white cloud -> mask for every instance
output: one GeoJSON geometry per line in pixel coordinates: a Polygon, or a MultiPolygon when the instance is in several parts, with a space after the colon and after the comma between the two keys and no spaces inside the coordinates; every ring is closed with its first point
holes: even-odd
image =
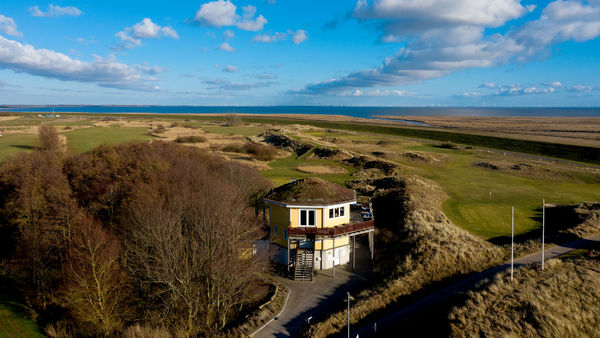
{"type": "Polygon", "coordinates": [[[348,91],[344,91],[337,94],[339,96],[351,96],[360,97],[364,96],[371,97],[396,96],[400,97],[407,96],[412,96],[416,95],[416,93],[403,90],[382,90],[378,89],[372,90],[367,90],[355,89],[348,91]]]}
{"type": "Polygon", "coordinates": [[[226,80],[220,79],[216,79],[212,80],[207,80],[203,82],[211,87],[206,88],[214,91],[216,89],[232,91],[244,90],[248,90],[257,88],[268,87],[273,85],[277,82],[271,81],[259,82],[245,83],[241,83],[231,82],[226,80]]]}
{"type": "Polygon", "coordinates": [[[175,39],[179,39],[177,32],[172,27],[168,26],[162,27],[152,22],[151,18],[144,18],[141,22],[137,23],[131,27],[127,27],[122,31],[115,34],[122,42],[115,48],[120,49],[129,49],[141,46],[142,42],[142,39],[154,39],[162,37],[169,37],[175,39]]]}
{"type": "Polygon", "coordinates": [[[230,30],[226,30],[224,33],[224,36],[226,40],[232,39],[235,35],[234,32],[230,30]]]}
{"type": "Polygon", "coordinates": [[[221,50],[229,52],[234,52],[235,50],[228,42],[224,42],[219,45],[218,49],[221,50]]]}
{"type": "Polygon", "coordinates": [[[256,13],[256,7],[249,5],[242,8],[243,15],[241,17],[236,13],[237,9],[237,6],[228,0],[218,0],[202,4],[200,8],[195,15],[193,21],[201,25],[214,27],[235,26],[240,29],[248,31],[257,31],[262,30],[264,26],[268,21],[264,16],[258,15],[255,19],[254,17],[256,13]]]}
{"type": "Polygon", "coordinates": [[[78,60],[61,53],[46,49],[37,49],[32,45],[20,43],[0,36],[0,67],[18,72],[22,72],[39,76],[67,81],[76,81],[96,84],[105,87],[140,90],[156,90],[156,86],[151,84],[152,79],[148,76],[159,70],[155,67],[139,66],[131,66],[118,62],[112,55],[105,58],[96,56],[92,62],[78,60]]]}
{"type": "Polygon", "coordinates": [[[0,32],[2,32],[8,35],[15,36],[20,36],[24,35],[22,33],[18,31],[17,26],[15,22],[12,18],[0,14],[0,32]]]}
{"type": "Polygon", "coordinates": [[[32,16],[41,17],[48,17],[71,16],[78,16],[84,13],[76,7],[71,6],[63,7],[51,4],[50,4],[46,12],[41,11],[38,6],[33,6],[29,8],[29,12],[30,12],[32,16]]]}
{"type": "MultiPolygon", "coordinates": [[[[404,46],[394,55],[385,59],[381,66],[351,73],[345,76],[307,85],[300,93],[311,94],[331,94],[363,87],[386,86],[421,82],[430,79],[442,77],[463,69],[493,67],[513,62],[526,62],[541,54],[549,52],[548,47],[567,40],[584,41],[600,36],[600,1],[589,2],[556,0],[543,9],[539,18],[525,23],[502,34],[485,34],[487,28],[501,27],[510,20],[518,18],[533,8],[521,6],[517,0],[431,0],[423,1],[401,0],[375,0],[372,6],[362,0],[355,7],[354,16],[362,20],[375,20],[374,24],[368,25],[382,28],[381,36],[389,40],[406,42],[404,46]]],[[[533,92],[541,90],[537,87],[533,92]]]]}
{"type": "Polygon", "coordinates": [[[288,33],[277,32],[272,35],[264,34],[257,35],[252,38],[252,41],[255,42],[268,43],[272,43],[286,39],[288,35],[288,33]]]}
{"type": "Polygon", "coordinates": [[[227,65],[223,68],[223,72],[232,73],[239,71],[238,70],[238,68],[236,66],[232,65],[227,65]]]}
{"type": "Polygon", "coordinates": [[[484,88],[488,90],[487,92],[467,92],[460,95],[460,96],[470,98],[491,97],[522,96],[533,95],[554,94],[562,92],[580,93],[588,93],[598,89],[591,86],[581,85],[564,86],[560,81],[554,81],[537,85],[530,85],[524,86],[520,84],[501,85],[488,82],[479,86],[479,88],[484,88]]]}
{"type": "Polygon", "coordinates": [[[287,32],[276,32],[272,35],[266,34],[260,34],[253,37],[252,40],[253,42],[268,43],[274,43],[280,41],[286,40],[291,34],[292,38],[292,42],[295,44],[299,44],[308,39],[307,32],[303,30],[299,30],[295,31],[288,30],[287,32]]]}
{"type": "Polygon", "coordinates": [[[298,30],[293,34],[292,39],[293,43],[297,45],[303,42],[308,39],[308,37],[305,30],[298,30]]]}

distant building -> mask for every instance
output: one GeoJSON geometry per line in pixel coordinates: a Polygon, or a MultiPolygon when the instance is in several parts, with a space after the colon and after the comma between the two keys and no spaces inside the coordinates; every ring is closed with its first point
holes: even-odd
{"type": "Polygon", "coordinates": [[[369,242],[372,249],[374,228],[373,221],[361,222],[353,222],[349,205],[357,203],[355,191],[318,178],[307,178],[297,180],[274,189],[265,197],[265,202],[269,204],[270,234],[270,239],[275,251],[274,259],[279,263],[286,265],[289,271],[293,269],[295,279],[312,279],[313,269],[328,269],[338,265],[348,263],[351,258],[354,236],[362,234],[369,234],[369,242]]]}

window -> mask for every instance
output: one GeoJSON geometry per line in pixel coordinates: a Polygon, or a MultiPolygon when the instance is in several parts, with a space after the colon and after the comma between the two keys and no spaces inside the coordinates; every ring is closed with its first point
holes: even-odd
{"type": "Polygon", "coordinates": [[[299,222],[299,226],[304,227],[309,226],[313,227],[316,226],[316,210],[312,209],[300,209],[299,222]]]}
{"type": "Polygon", "coordinates": [[[345,213],[345,206],[343,206],[341,207],[330,208],[329,211],[329,218],[331,219],[333,218],[344,217],[345,213]]]}
{"type": "Polygon", "coordinates": [[[283,239],[286,240],[287,240],[287,229],[284,229],[283,234],[283,239]]]}
{"type": "Polygon", "coordinates": [[[279,227],[275,226],[273,228],[273,238],[277,238],[278,236],[278,228],[279,227]]]}

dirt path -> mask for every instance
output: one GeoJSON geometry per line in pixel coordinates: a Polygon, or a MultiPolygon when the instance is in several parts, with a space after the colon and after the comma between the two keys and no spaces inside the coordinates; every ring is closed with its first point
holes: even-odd
{"type": "MultiPolygon", "coordinates": [[[[446,301],[460,293],[472,289],[476,284],[485,279],[490,278],[502,271],[510,269],[510,261],[502,265],[491,268],[456,282],[446,287],[416,301],[368,324],[356,329],[351,329],[351,337],[357,336],[364,337],[375,335],[374,328],[376,322],[377,331],[381,333],[394,328],[415,318],[436,304],[446,301]]],[[[589,247],[591,244],[600,242],[600,232],[598,234],[588,237],[552,247],[545,250],[545,260],[557,257],[574,250],[589,247]]],[[[514,266],[517,267],[525,265],[537,263],[541,261],[541,251],[536,253],[525,256],[515,259],[514,266]]],[[[346,336],[345,330],[343,335],[346,336]]]]}

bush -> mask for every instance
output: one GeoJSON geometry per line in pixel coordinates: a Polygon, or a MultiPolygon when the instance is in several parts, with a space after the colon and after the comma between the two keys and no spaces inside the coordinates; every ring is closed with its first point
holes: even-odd
{"type": "Polygon", "coordinates": [[[233,152],[249,154],[255,159],[262,161],[270,161],[274,159],[278,152],[276,148],[269,146],[264,145],[257,143],[248,143],[241,145],[235,144],[231,144],[226,146],[221,149],[224,151],[229,152],[233,152]]]}
{"type": "Polygon", "coordinates": [[[202,143],[207,141],[207,139],[205,137],[201,136],[180,136],[175,139],[176,144],[177,143],[202,143]]]}

